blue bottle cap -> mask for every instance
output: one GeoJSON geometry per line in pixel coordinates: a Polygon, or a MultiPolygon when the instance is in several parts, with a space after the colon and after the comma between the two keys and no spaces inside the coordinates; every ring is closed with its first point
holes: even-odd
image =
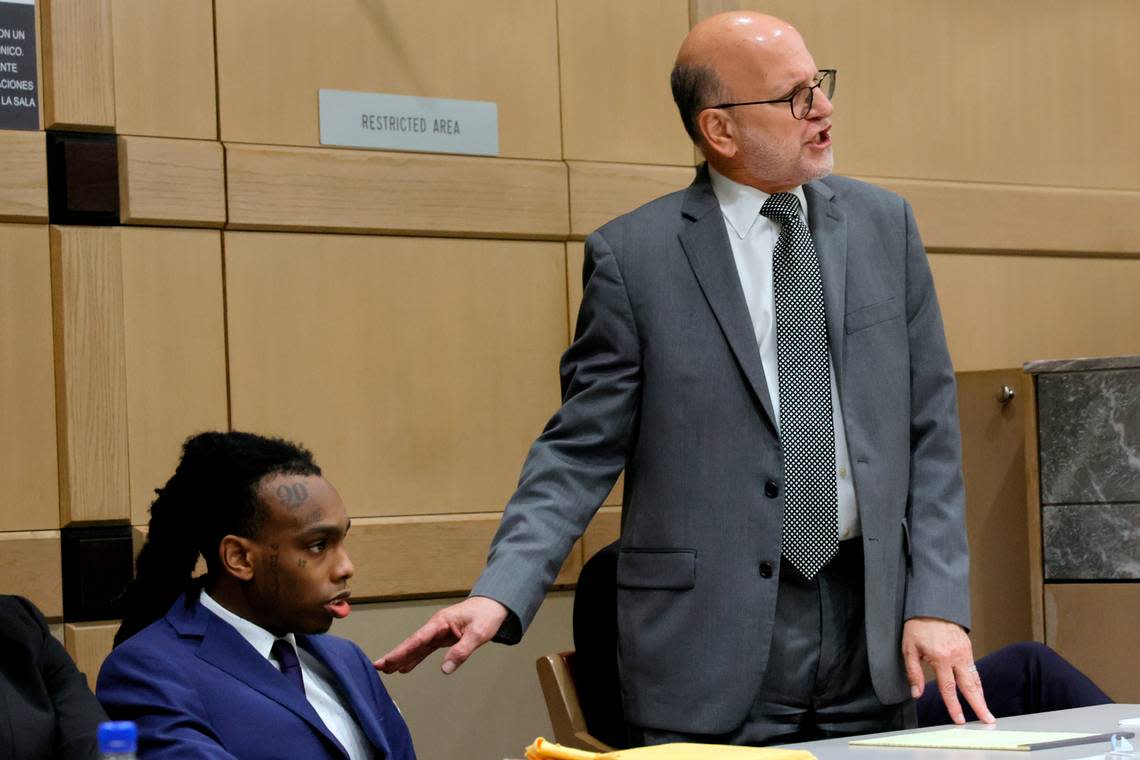
{"type": "Polygon", "coordinates": [[[137,728],[135,723],[131,721],[107,721],[99,724],[97,735],[100,752],[105,753],[132,753],[136,751],[137,739],[137,728]]]}

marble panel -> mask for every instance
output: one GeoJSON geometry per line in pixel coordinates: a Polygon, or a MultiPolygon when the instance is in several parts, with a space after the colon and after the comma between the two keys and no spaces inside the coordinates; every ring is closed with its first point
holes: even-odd
{"type": "MultiPolygon", "coordinates": [[[[1037,376],[1038,421],[1042,504],[1097,504],[1140,501],[1140,370],[1107,370],[1090,372],[1044,374],[1037,376]]],[[[1135,525],[1140,526],[1140,512],[1135,525]]]]}
{"type": "Polygon", "coordinates": [[[1045,575],[1045,580],[1113,580],[1140,579],[1140,503],[1081,505],[1056,505],[1043,507],[1042,519],[1045,575]]]}

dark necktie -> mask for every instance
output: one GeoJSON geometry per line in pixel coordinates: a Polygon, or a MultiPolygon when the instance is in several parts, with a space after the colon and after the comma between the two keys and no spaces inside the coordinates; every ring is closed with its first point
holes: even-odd
{"type": "Polygon", "coordinates": [[[809,230],[799,217],[799,199],[789,192],[772,195],[762,207],[761,214],[782,226],[773,255],[773,281],[777,336],[780,436],[784,467],[785,495],[782,542],[783,555],[810,580],[834,555],[838,549],[834,430],[826,320],[820,267],[809,230]]]}
{"type": "Polygon", "coordinates": [[[304,684],[300,662],[293,646],[285,639],[275,639],[271,649],[271,656],[280,663],[282,674],[288,679],[290,683],[301,691],[304,696],[304,684]]]}

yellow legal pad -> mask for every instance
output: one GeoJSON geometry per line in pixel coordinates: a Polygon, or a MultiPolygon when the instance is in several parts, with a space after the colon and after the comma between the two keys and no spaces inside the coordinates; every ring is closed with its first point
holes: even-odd
{"type": "Polygon", "coordinates": [[[539,738],[526,749],[527,760],[815,760],[815,756],[808,751],[771,748],[762,748],[686,743],[676,743],[647,747],[620,750],[604,753],[598,753],[562,746],[539,738]]]}
{"type": "Polygon", "coordinates": [[[926,732],[914,732],[877,738],[852,740],[848,743],[854,746],[883,747],[998,750],[1027,751],[1044,747],[1057,742],[1066,742],[1094,737],[1098,734],[1074,732],[1022,731],[952,728],[926,732]]]}

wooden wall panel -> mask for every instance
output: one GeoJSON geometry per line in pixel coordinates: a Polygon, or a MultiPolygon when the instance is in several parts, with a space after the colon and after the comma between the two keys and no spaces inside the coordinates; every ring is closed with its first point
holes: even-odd
{"type": "Polygon", "coordinates": [[[355,516],[430,514],[499,510],[512,491],[526,450],[560,400],[556,363],[567,342],[564,245],[552,243],[226,232],[225,238],[232,423],[235,428],[285,435],[311,445],[355,516]]]}
{"type": "Polygon", "coordinates": [[[224,154],[221,143],[210,141],[119,136],[118,141],[120,200],[120,218],[124,224],[154,224],[196,227],[221,227],[226,221],[224,154]]]}
{"type": "MultiPolygon", "coordinates": [[[[1030,605],[1034,641],[1045,641],[1045,621],[1043,583],[1044,579],[1043,538],[1041,519],[1039,446],[1037,420],[1038,416],[1035,412],[1027,415],[1024,435],[1027,529],[1029,560],[1030,605]]],[[[1024,403],[1026,409],[1036,410],[1036,386],[1035,381],[1025,383],[1024,403]]]]}
{"type": "Polygon", "coordinates": [[[123,134],[210,139],[217,138],[213,21],[212,0],[184,0],[161,2],[150,0],[111,0],[116,132],[123,134]]]}
{"type": "Polygon", "coordinates": [[[618,4],[609,0],[562,0],[558,4],[559,52],[561,83],[564,157],[573,160],[688,165],[693,164],[693,146],[684,130],[670,93],[669,76],[679,46],[689,28],[688,0],[624,0],[618,4]]]}
{"type": "Polygon", "coordinates": [[[1140,651],[1136,646],[1136,612],[1140,607],[1140,584],[1045,584],[1046,642],[1091,679],[1115,701],[1133,703],[1140,702],[1140,651]]]}
{"type": "Polygon", "coordinates": [[[205,429],[226,429],[228,425],[221,236],[218,231],[131,228],[122,230],[122,272],[125,368],[127,379],[127,436],[130,455],[129,482],[131,522],[146,523],[155,488],[161,486],[175,470],[184,438],[205,429]]]}
{"type": "Polygon", "coordinates": [[[839,68],[834,121],[837,171],[845,174],[1113,189],[1140,189],[1140,152],[1126,149],[1133,139],[1132,126],[1140,116],[1140,103],[1121,94],[1140,90],[1140,52],[1134,44],[1134,31],[1140,24],[1140,5],[1126,0],[1082,4],[1079,14],[1068,0],[1013,0],[1009,2],[917,3],[906,0],[747,0],[741,5],[788,19],[801,30],[819,66],[839,68]],[[1088,72],[1112,72],[1092,77],[1088,72]]]}
{"type": "Polygon", "coordinates": [[[64,627],[64,646],[81,672],[85,674],[90,689],[94,691],[99,671],[103,662],[112,649],[114,636],[120,626],[119,621],[88,623],[67,623],[64,627]]]}
{"type": "Polygon", "coordinates": [[[216,4],[221,137],[227,141],[319,146],[318,92],[321,88],[490,101],[498,103],[502,157],[557,159],[561,157],[555,0],[442,0],[430,4],[415,0],[388,0],[382,3],[330,3],[319,0],[295,0],[287,4],[269,0],[219,0],[216,4]]]}
{"type": "Polygon", "coordinates": [[[1035,414],[1033,406],[1025,403],[1030,379],[1017,368],[993,371],[958,373],[957,379],[967,503],[966,518],[970,555],[971,637],[975,657],[980,657],[1006,645],[1032,638],[1030,566],[1025,505],[1026,493],[1024,432],[1027,419],[1035,414]],[[1008,386],[1018,395],[1004,404],[998,399],[1002,388],[1008,386]]]}
{"type": "Polygon", "coordinates": [[[568,343],[572,341],[575,333],[578,312],[583,294],[583,283],[584,243],[578,242],[566,242],[567,307],[568,321],[568,343]]]}
{"type": "Polygon", "coordinates": [[[124,519],[128,517],[128,474],[122,278],[119,230],[115,228],[51,227],[52,293],[55,333],[56,398],[60,473],[60,522],[124,519]]]}
{"type": "Polygon", "coordinates": [[[1140,192],[1134,191],[1022,186],[882,178],[865,178],[871,182],[900,194],[912,204],[924,243],[929,249],[954,251],[971,250],[985,251],[1140,254],[1140,192]]]}
{"type": "Polygon", "coordinates": [[[0,498],[0,530],[30,530],[59,528],[59,520],[55,412],[49,235],[47,226],[0,224],[0,358],[0,457],[0,482],[5,483],[4,496],[0,498]]]}
{"type": "MultiPolygon", "coordinates": [[[[410,595],[423,596],[468,593],[484,567],[491,540],[498,525],[502,513],[388,518],[354,518],[347,545],[356,571],[350,585],[355,596],[362,599],[391,598],[410,595]]],[[[581,547],[575,544],[555,583],[566,584],[575,581],[582,564],[581,547]]]]}
{"type": "Polygon", "coordinates": [[[48,215],[46,150],[45,137],[42,132],[16,131],[0,131],[0,177],[4,178],[0,190],[0,220],[34,222],[46,222],[48,215]]]}
{"type": "Polygon", "coordinates": [[[60,531],[36,531],[32,532],[0,532],[0,593],[15,594],[26,597],[36,605],[47,618],[60,618],[63,613],[61,577],[60,531]]]}
{"type": "Polygon", "coordinates": [[[300,149],[226,144],[229,227],[240,229],[284,229],[431,234],[494,237],[565,238],[569,223],[566,170],[562,162],[516,161],[502,159],[322,149],[300,149]]]}
{"type": "Polygon", "coordinates": [[[1140,259],[1069,258],[1036,256],[934,254],[930,257],[955,370],[964,371],[1021,366],[1026,360],[1136,354],[1140,344],[1140,300],[1134,295],[1140,279],[1140,259]]]}
{"type": "Polygon", "coordinates": [[[571,237],[583,238],[605,223],[662,195],[687,187],[695,177],[693,167],[643,166],[628,164],[612,164],[585,162],[568,162],[570,195],[571,237]]]}
{"type": "Polygon", "coordinates": [[[41,25],[43,124],[48,129],[83,129],[89,131],[112,131],[115,126],[115,100],[111,10],[111,0],[42,0],[38,5],[41,25]]]}

